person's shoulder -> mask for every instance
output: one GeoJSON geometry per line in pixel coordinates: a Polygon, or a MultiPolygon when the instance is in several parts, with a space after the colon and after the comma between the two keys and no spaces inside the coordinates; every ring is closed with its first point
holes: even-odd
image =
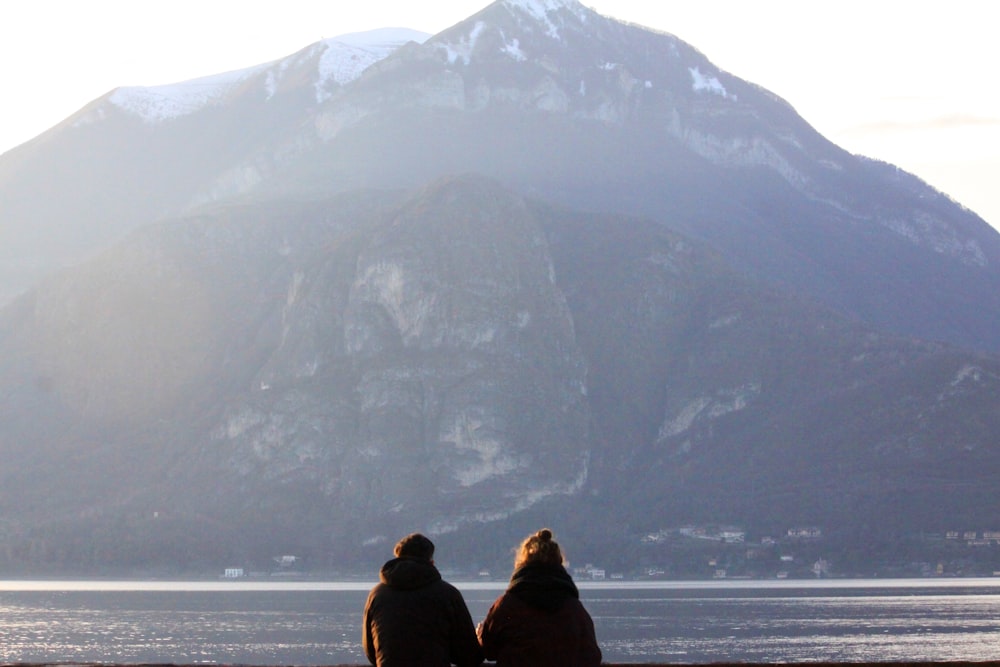
{"type": "Polygon", "coordinates": [[[442,578],[432,584],[443,590],[445,590],[451,593],[461,595],[460,590],[456,586],[442,578]]]}
{"type": "Polygon", "coordinates": [[[526,603],[519,597],[508,590],[503,592],[496,598],[491,607],[498,610],[502,608],[506,610],[517,610],[523,607],[527,607],[526,603]]]}
{"type": "Polygon", "coordinates": [[[442,579],[431,585],[434,591],[433,595],[441,600],[447,600],[452,604],[460,604],[465,607],[464,595],[456,586],[442,579]]]}
{"type": "Polygon", "coordinates": [[[374,585],[370,590],[368,595],[368,599],[370,600],[375,598],[387,591],[392,589],[391,587],[383,582],[381,582],[374,585]]]}

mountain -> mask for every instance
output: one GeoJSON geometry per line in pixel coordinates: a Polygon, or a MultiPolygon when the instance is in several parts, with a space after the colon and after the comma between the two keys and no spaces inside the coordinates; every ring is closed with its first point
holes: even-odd
{"type": "Polygon", "coordinates": [[[605,19],[574,2],[551,4],[500,2],[426,42],[417,54],[399,52],[378,64],[318,116],[312,126],[293,132],[284,145],[308,147],[280,171],[268,169],[272,148],[252,158],[269,192],[315,191],[335,179],[338,187],[360,187],[386,183],[413,188],[426,176],[468,172],[486,174],[522,192],[580,209],[648,216],[714,245],[739,267],[891,331],[993,351],[1000,350],[998,233],[975,216],[896,168],[851,156],[826,141],[776,96],[718,70],[704,56],[675,38],[605,19]],[[323,185],[310,181],[316,165],[322,165],[323,185]]]}
{"type": "MultiPolygon", "coordinates": [[[[239,197],[326,196],[361,187],[418,187],[431,178],[479,172],[521,192],[580,209],[651,217],[715,246],[739,267],[892,332],[1000,352],[1000,239],[995,229],[916,178],[892,166],[851,155],[828,142],[775,95],[716,68],[704,55],[672,36],[606,19],[574,1],[551,3],[501,1],[422,43],[346,56],[324,42],[277,63],[178,86],[189,93],[114,90],[46,134],[0,158],[0,209],[7,239],[0,267],[18,291],[49,267],[67,263],[143,224],[239,197]],[[356,78],[330,74],[382,57],[356,78]],[[190,109],[185,115],[149,115],[148,108],[190,109]]],[[[407,33],[388,39],[376,35],[367,41],[399,44],[407,33]]]]}
{"type": "Polygon", "coordinates": [[[301,123],[304,116],[327,100],[333,92],[357,78],[368,67],[404,44],[425,40],[429,35],[406,29],[387,29],[342,36],[316,43],[284,59],[254,67],[165,86],[118,88],[98,99],[41,136],[0,156],[0,231],[5,241],[0,251],[0,303],[5,303],[55,269],[75,264],[149,222],[179,214],[197,204],[204,186],[245,158],[249,147],[272,142],[288,127],[301,123]]]}
{"type": "Polygon", "coordinates": [[[704,55],[674,37],[606,19],[572,0],[501,0],[436,36],[370,36],[320,43],[280,62],[163,89],[115,90],[37,139],[0,157],[0,206],[10,298],[0,317],[0,565],[17,569],[218,568],[293,552],[318,570],[369,562],[404,531],[425,529],[470,565],[506,562],[508,546],[542,521],[575,538],[584,558],[637,567],[642,536],[682,525],[740,525],[759,538],[802,525],[820,526],[841,545],[844,565],[869,567],[869,545],[930,532],[993,528],[1000,425],[1000,237],[982,220],[909,174],[841,151],[771,93],[715,68],[704,55]]]}
{"type": "Polygon", "coordinates": [[[770,530],[777,523],[809,522],[850,532],[871,509],[906,500],[891,529],[929,530],[990,520],[989,480],[995,477],[1000,362],[943,346],[896,339],[767,287],[728,267],[715,253],[655,222],[565,210],[525,199],[478,176],[443,180],[411,193],[358,191],[329,200],[230,207],[145,228],[113,250],[30,293],[3,314],[3,386],[3,506],[11,561],[27,543],[56,563],[107,567],[166,561],[182,566],[265,561],[275,550],[305,555],[311,563],[357,562],[367,543],[380,547],[414,525],[446,539],[457,535],[495,551],[497,525],[522,527],[527,518],[575,507],[559,522],[594,541],[625,526],[634,534],[692,521],[723,521],[770,530]]]}

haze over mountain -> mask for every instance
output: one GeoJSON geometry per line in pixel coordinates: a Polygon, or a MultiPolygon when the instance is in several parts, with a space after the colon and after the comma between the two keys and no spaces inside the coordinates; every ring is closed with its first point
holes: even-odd
{"type": "Polygon", "coordinates": [[[573,0],[502,0],[432,37],[400,31],[322,42],[280,61],[165,88],[114,90],[37,139],[0,157],[0,213],[5,241],[0,260],[8,304],[0,316],[0,451],[8,463],[0,474],[0,562],[19,567],[211,567],[296,552],[318,566],[351,562],[413,528],[453,541],[470,562],[484,562],[539,521],[558,522],[601,558],[616,541],[687,523],[738,524],[762,535],[809,523],[856,545],[871,535],[991,527],[998,508],[991,486],[1000,465],[1000,235],[973,213],[893,166],[849,155],[819,135],[779,97],[714,66],[703,54],[672,36],[606,19],[573,0]]]}

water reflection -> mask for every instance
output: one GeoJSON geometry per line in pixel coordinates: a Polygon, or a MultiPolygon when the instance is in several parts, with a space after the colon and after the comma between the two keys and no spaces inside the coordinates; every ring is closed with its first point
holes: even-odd
{"type": "MultiPolygon", "coordinates": [[[[1000,660],[1000,580],[936,583],[921,580],[904,585],[894,582],[836,587],[825,585],[721,585],[717,582],[654,585],[582,585],[582,596],[593,617],[606,661],[701,663],[725,661],[789,662],[826,661],[891,662],[895,661],[1000,660]]],[[[370,583],[263,582],[0,582],[0,621],[3,625],[0,660],[7,662],[67,662],[283,664],[312,665],[366,662],[359,646],[361,611],[370,583]]],[[[461,586],[474,618],[481,619],[504,583],[479,583],[461,586]]]]}

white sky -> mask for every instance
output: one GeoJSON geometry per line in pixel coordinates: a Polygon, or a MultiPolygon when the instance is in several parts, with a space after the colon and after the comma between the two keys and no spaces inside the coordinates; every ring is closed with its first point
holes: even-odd
{"type": "MultiPolygon", "coordinates": [[[[994,70],[1000,62],[1000,39],[996,38],[995,0],[582,0],[598,12],[675,34],[696,47],[722,68],[781,95],[824,135],[848,150],[887,161],[911,171],[1000,227],[1000,95],[994,70]]],[[[381,27],[409,27],[434,34],[485,7],[491,0],[364,0],[352,3],[341,0],[1,0],[0,15],[0,153],[25,142],[117,86],[164,84],[255,65],[285,56],[323,38],[381,27]]]]}

